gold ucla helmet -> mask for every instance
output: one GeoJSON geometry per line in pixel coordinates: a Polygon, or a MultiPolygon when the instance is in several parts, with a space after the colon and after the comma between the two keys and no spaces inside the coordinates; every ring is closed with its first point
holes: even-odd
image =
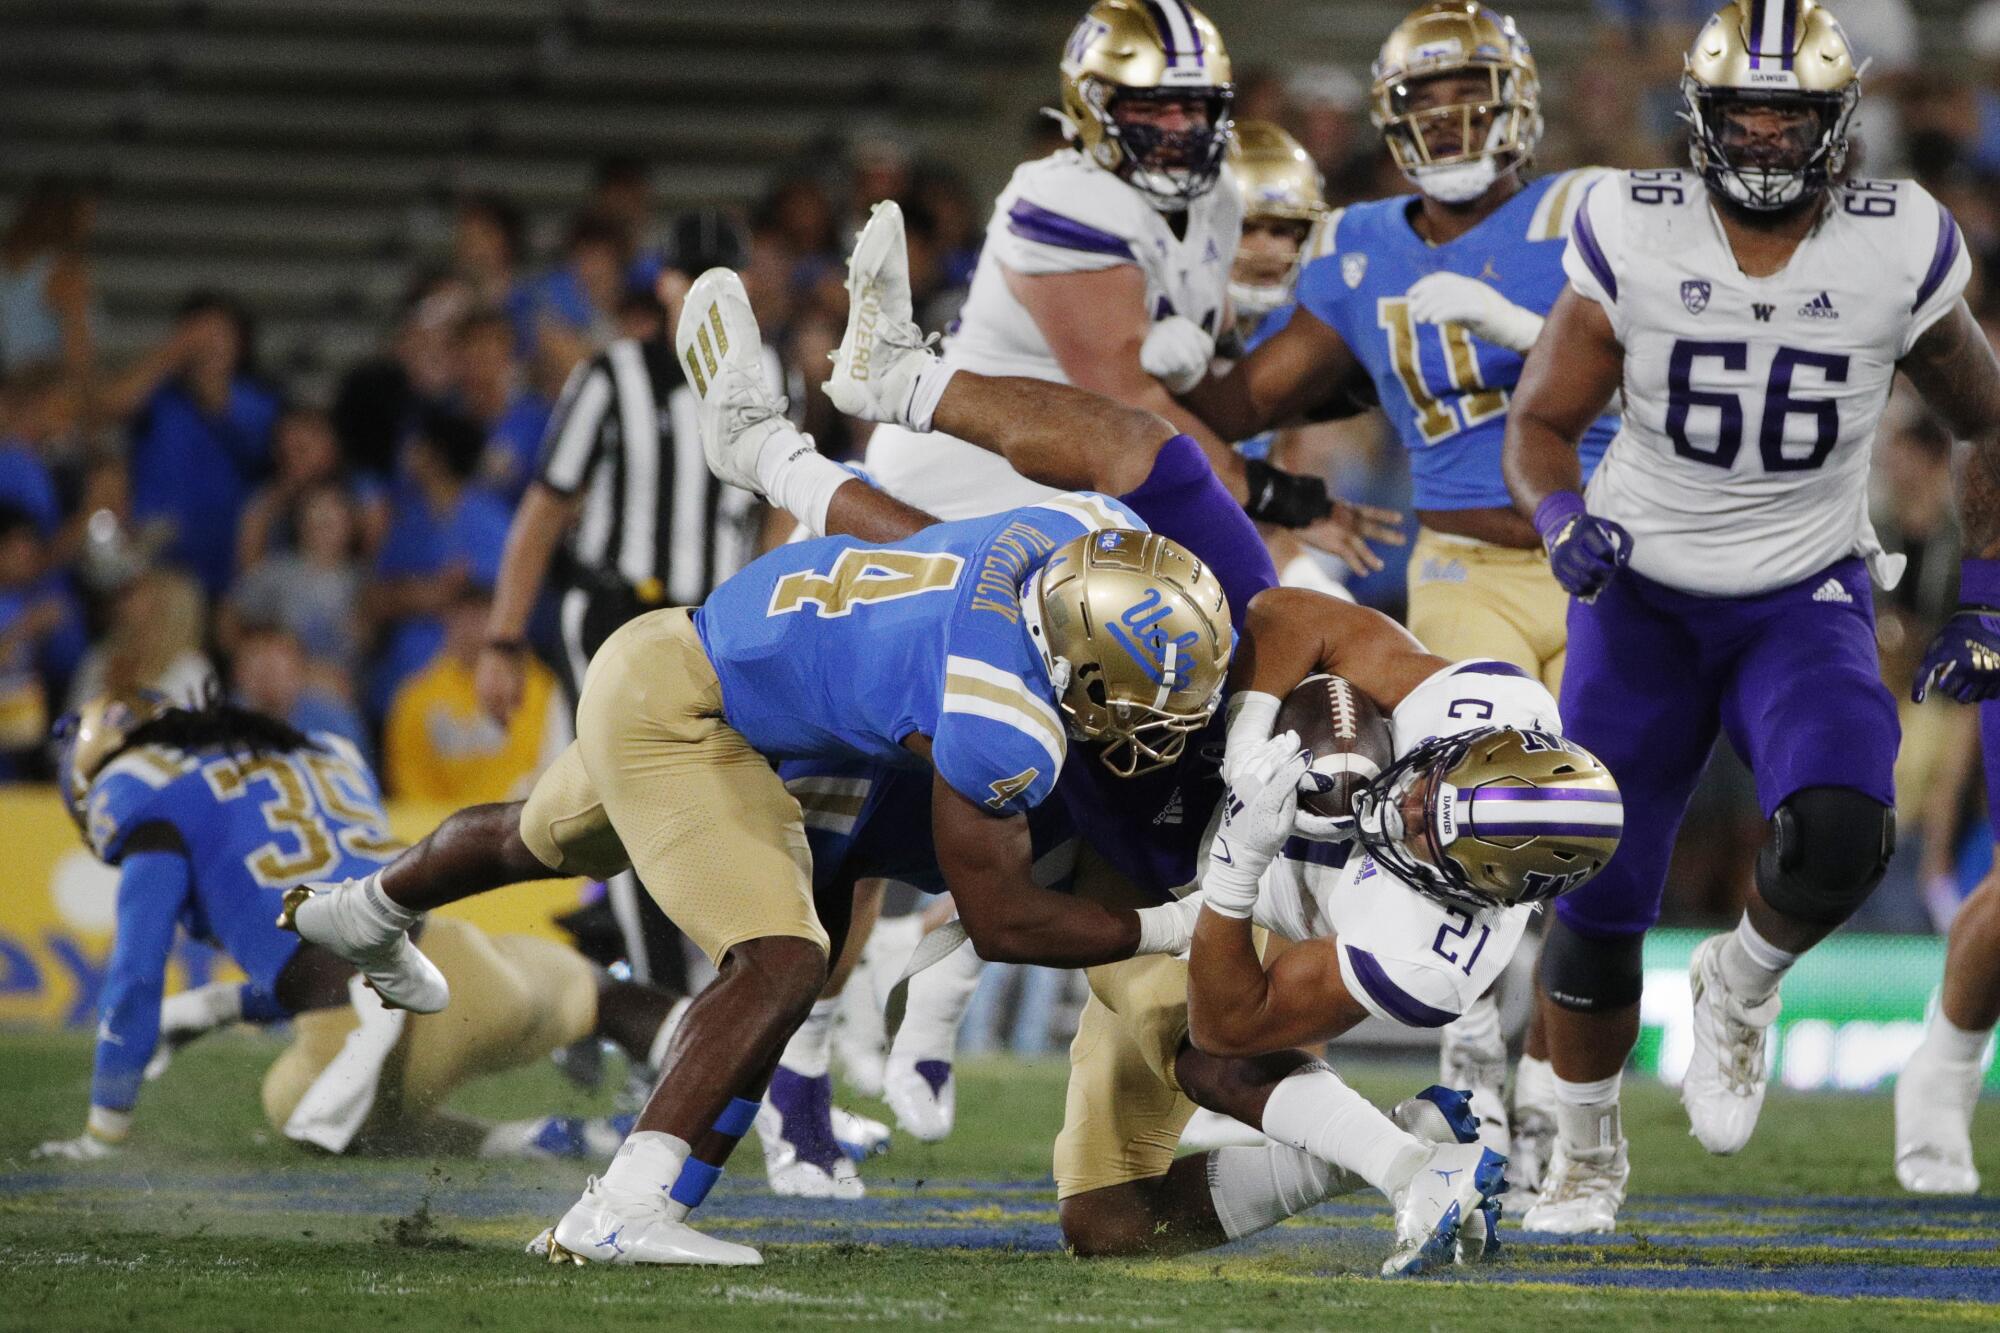
{"type": "Polygon", "coordinates": [[[1502,175],[1531,161],[1543,133],[1538,74],[1533,54],[1512,19],[1474,0],[1440,0],[1420,6],[1396,27],[1382,47],[1372,69],[1373,122],[1383,133],[1396,164],[1419,190],[1445,203],[1465,203],[1479,197],[1502,175]],[[1412,89],[1433,77],[1470,74],[1484,79],[1484,91],[1468,100],[1439,106],[1412,106],[1412,89]]]}
{"type": "Polygon", "coordinates": [[[133,733],[171,707],[165,696],[148,690],[132,695],[98,696],[57,721],[52,732],[57,745],[57,781],[70,814],[84,828],[91,784],[107,763],[126,747],[133,733]]]}
{"type": "Polygon", "coordinates": [[[1453,905],[1474,910],[1548,901],[1587,882],[1608,863],[1622,835],[1622,798],[1608,768],[1581,747],[1553,732],[1492,726],[1433,740],[1412,749],[1372,783],[1356,802],[1358,836],[1365,850],[1414,889],[1453,905]]]}
{"type": "Polygon", "coordinates": [[[1847,38],[1833,15],[1815,0],[1736,0],[1709,18],[1686,58],[1682,115],[1691,127],[1690,158],[1711,190],[1740,207],[1758,211],[1783,211],[1817,197],[1846,164],[1850,126],[1860,95],[1860,71],[1847,38]],[[1760,128],[1743,123],[1743,114],[1760,108],[1779,114],[1760,128]]]}
{"type": "Polygon", "coordinates": [[[1233,89],[1230,59],[1216,25],[1184,0],[1097,0],[1072,33],[1061,60],[1062,117],[1087,159],[1134,185],[1161,207],[1179,209],[1212,189],[1219,177],[1229,137],[1233,89]],[[1120,121],[1117,112],[1120,105],[1143,102],[1164,103],[1192,101],[1199,103],[1207,124],[1181,131],[1120,121]]]}
{"type": "Polygon", "coordinates": [[[1313,229],[1327,213],[1320,171],[1301,145],[1284,129],[1267,121],[1238,122],[1228,157],[1231,177],[1243,202],[1245,229],[1256,223],[1295,231],[1299,254],[1281,280],[1273,282],[1249,281],[1233,276],[1230,285],[1231,301],[1239,317],[1259,318],[1289,301],[1313,229]]]}
{"type": "Polygon", "coordinates": [[[1218,704],[1233,649],[1233,632],[1226,595],[1212,571],[1184,548],[1159,534],[1125,529],[1105,529],[1081,535],[1057,549],[1022,591],[1025,624],[1057,690],[1057,705],[1073,735],[1100,745],[1102,762],[1116,775],[1128,777],[1169,765],[1181,755],[1189,735],[1206,725],[1218,704]]]}

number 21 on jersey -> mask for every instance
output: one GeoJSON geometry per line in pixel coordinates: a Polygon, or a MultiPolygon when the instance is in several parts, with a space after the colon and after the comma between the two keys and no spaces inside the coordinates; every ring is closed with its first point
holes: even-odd
{"type": "Polygon", "coordinates": [[[1504,413],[1509,399],[1505,390],[1484,387],[1471,334],[1464,326],[1453,323],[1438,325],[1449,382],[1448,387],[1434,392],[1424,376],[1418,327],[1405,298],[1378,299],[1378,324],[1388,335],[1391,364],[1413,407],[1419,431],[1426,443],[1434,444],[1504,413]]]}

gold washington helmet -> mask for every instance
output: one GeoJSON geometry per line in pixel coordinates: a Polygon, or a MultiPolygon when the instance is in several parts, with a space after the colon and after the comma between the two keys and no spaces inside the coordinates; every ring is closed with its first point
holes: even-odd
{"type": "Polygon", "coordinates": [[[1157,533],[1107,528],[1079,536],[1056,550],[1023,590],[1024,621],[1057,690],[1057,705],[1073,735],[1100,745],[1102,762],[1116,775],[1128,777],[1169,765],[1181,755],[1189,735],[1206,725],[1218,703],[1233,651],[1233,632],[1225,590],[1207,566],[1181,546],[1157,533]]]}
{"type": "Polygon", "coordinates": [[[65,803],[80,828],[85,827],[90,786],[109,761],[126,748],[133,733],[168,710],[171,702],[157,692],[143,691],[136,694],[99,696],[58,720],[52,731],[58,747],[56,773],[65,803]]]}
{"type": "Polygon", "coordinates": [[[1535,730],[1493,726],[1431,740],[1411,750],[1375,780],[1356,802],[1358,836],[1365,849],[1412,888],[1453,905],[1474,910],[1548,901],[1585,883],[1608,863],[1622,834],[1622,799],[1610,771],[1588,751],[1557,734],[1535,730]]]}
{"type": "Polygon", "coordinates": [[[1690,158],[1711,190],[1742,208],[1778,212],[1817,198],[1846,165],[1849,129],[1860,95],[1860,71],[1847,38],[1833,15],[1815,0],[1736,0],[1709,18],[1686,57],[1682,116],[1691,126],[1690,158]],[[1752,112],[1767,112],[1751,124],[1752,112]]]}
{"type": "Polygon", "coordinates": [[[1299,268],[1308,252],[1311,231],[1327,214],[1321,172],[1302,146],[1284,129],[1267,121],[1238,122],[1228,157],[1232,178],[1243,202],[1245,227],[1260,223],[1294,229],[1298,244],[1297,257],[1280,282],[1253,283],[1232,278],[1230,286],[1231,301],[1239,317],[1259,318],[1290,300],[1299,268]]]}
{"type": "Polygon", "coordinates": [[[1100,168],[1114,172],[1162,207],[1178,209],[1212,189],[1219,177],[1229,136],[1233,89],[1230,59],[1215,24],[1184,0],[1098,0],[1070,35],[1060,66],[1062,96],[1061,117],[1086,157],[1100,168]],[[1119,107],[1147,103],[1195,103],[1206,123],[1177,131],[1120,119],[1119,107]]]}
{"type": "Polygon", "coordinates": [[[1536,63],[1513,19],[1473,0],[1438,0],[1414,10],[1391,32],[1372,68],[1373,121],[1382,132],[1399,169],[1423,192],[1446,203],[1465,203],[1480,196],[1503,174],[1531,161],[1543,131],[1536,63]],[[1448,75],[1471,75],[1483,81],[1483,89],[1466,100],[1437,106],[1413,105],[1413,89],[1427,80],[1448,75]]]}

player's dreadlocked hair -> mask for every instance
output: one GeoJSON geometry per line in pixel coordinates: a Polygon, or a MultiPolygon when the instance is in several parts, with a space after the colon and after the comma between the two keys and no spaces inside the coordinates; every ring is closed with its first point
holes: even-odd
{"type": "Polygon", "coordinates": [[[324,749],[319,743],[282,720],[231,703],[212,685],[200,703],[192,707],[170,706],[132,730],[118,752],[153,743],[185,751],[218,748],[248,756],[324,749]]]}

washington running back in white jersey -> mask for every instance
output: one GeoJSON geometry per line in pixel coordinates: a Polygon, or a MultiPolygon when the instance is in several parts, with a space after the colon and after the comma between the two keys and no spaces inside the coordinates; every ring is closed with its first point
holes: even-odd
{"type": "Polygon", "coordinates": [[[1853,554],[1866,554],[1886,587],[1900,575],[1901,562],[1883,555],[1865,513],[1870,447],[1899,362],[1923,332],[1955,306],[1970,277],[1970,259],[1950,213],[1914,181],[1851,180],[1828,193],[1824,216],[1777,275],[1755,279],[1741,272],[1702,181],[1689,170],[1625,172],[1594,187],[1574,223],[1564,266],[1575,289],[1603,307],[1624,350],[1623,424],[1586,491],[1590,512],[1622,524],[1634,537],[1631,569],[1668,586],[1703,595],[1746,596],[1786,586],[1853,554]]]}
{"type": "MultiPolygon", "coordinates": [[[[1257,923],[1291,940],[1333,936],[1340,942],[1340,967],[1347,990],[1375,1016],[1406,1026],[1439,1027],[1456,1018],[1491,987],[1511,959],[1535,910],[1532,906],[1494,907],[1475,912],[1455,907],[1411,889],[1356,845],[1317,843],[1294,837],[1264,876],[1253,915],[1257,923]]],[[[1542,685],[1501,662],[1474,660],[1444,668],[1409,694],[1391,717],[1397,757],[1436,737],[1481,727],[1501,725],[1561,732],[1557,703],[1542,685]]]]}
{"type": "MultiPolygon", "coordinates": [[[[1146,280],[1145,300],[1153,321],[1179,314],[1213,334],[1222,327],[1231,262],[1241,236],[1241,202],[1227,175],[1186,207],[1182,235],[1143,193],[1070,148],[1020,166],[997,201],[966,303],[942,350],[947,363],[988,375],[1020,376],[1067,383],[1067,377],[1033,319],[1007,286],[1007,271],[1026,276],[1087,272],[1135,263],[1146,280]]],[[[920,436],[895,425],[883,425],[870,437],[865,464],[871,476],[896,497],[947,520],[980,516],[1043,500],[1057,492],[1020,476],[1001,457],[939,432],[920,436]]]]}

